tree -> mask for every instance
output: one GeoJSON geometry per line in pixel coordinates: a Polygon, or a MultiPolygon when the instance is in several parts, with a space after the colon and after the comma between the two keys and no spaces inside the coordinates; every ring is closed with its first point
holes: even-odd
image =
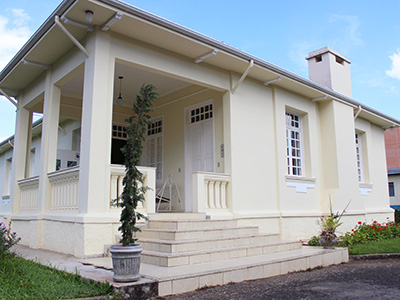
{"type": "Polygon", "coordinates": [[[124,155],[125,159],[124,165],[126,174],[123,180],[123,190],[119,204],[122,208],[120,219],[121,225],[118,229],[122,234],[122,238],[120,242],[125,246],[135,243],[137,239],[133,237],[134,233],[141,230],[136,225],[136,221],[142,219],[146,219],[145,216],[136,210],[138,203],[144,201],[144,195],[148,188],[143,185],[143,174],[136,168],[139,164],[143,149],[143,143],[145,139],[145,134],[149,123],[150,115],[152,108],[153,102],[158,96],[153,85],[143,85],[140,90],[133,105],[134,114],[126,120],[129,124],[126,128],[127,138],[126,144],[121,150],[124,155]]]}

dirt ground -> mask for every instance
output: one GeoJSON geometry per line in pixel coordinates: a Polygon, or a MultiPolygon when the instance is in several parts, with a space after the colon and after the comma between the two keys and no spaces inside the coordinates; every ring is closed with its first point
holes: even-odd
{"type": "Polygon", "coordinates": [[[228,299],[244,299],[248,300],[265,299],[300,299],[304,300],[315,299],[333,300],[334,299],[366,299],[370,300],[374,299],[400,299],[400,259],[380,259],[378,260],[367,260],[353,261],[348,263],[310,271],[289,274],[276,277],[202,289],[192,292],[183,294],[157,298],[157,299],[176,300],[213,299],[217,300],[228,299]]]}

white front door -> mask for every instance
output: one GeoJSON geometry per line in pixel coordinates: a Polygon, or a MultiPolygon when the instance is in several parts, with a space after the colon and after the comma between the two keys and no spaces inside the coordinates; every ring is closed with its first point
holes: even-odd
{"type": "Polygon", "coordinates": [[[192,195],[192,174],[199,171],[214,172],[214,129],[213,118],[214,114],[212,101],[209,101],[186,109],[186,123],[185,146],[185,211],[191,212],[193,208],[192,195]]]}

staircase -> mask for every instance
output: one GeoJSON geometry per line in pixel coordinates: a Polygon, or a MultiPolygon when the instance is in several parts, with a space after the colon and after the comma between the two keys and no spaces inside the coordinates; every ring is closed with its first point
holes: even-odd
{"type": "Polygon", "coordinates": [[[147,227],[137,234],[139,242],[143,247],[141,273],[146,277],[158,281],[160,296],[191,291],[204,286],[209,286],[279,275],[295,271],[344,262],[348,260],[348,254],[344,249],[324,250],[317,247],[303,247],[299,241],[281,241],[278,234],[261,234],[256,226],[238,226],[237,220],[209,220],[202,214],[181,214],[168,213],[151,216],[147,227]]]}

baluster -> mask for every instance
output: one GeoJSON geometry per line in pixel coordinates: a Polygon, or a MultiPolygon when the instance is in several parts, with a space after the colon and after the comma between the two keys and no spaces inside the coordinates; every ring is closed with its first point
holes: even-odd
{"type": "Polygon", "coordinates": [[[70,192],[71,192],[71,178],[68,178],[65,184],[65,201],[64,199],[66,209],[71,209],[72,205],[72,200],[71,196],[72,196],[70,192]]]}
{"type": "Polygon", "coordinates": [[[227,207],[227,203],[226,188],[227,182],[221,182],[221,208],[226,209],[227,207]]]}
{"type": "Polygon", "coordinates": [[[209,183],[208,189],[209,193],[209,205],[211,209],[216,208],[215,205],[215,191],[214,189],[215,181],[210,180],[209,183]]]}
{"type": "Polygon", "coordinates": [[[78,191],[79,177],[75,177],[74,185],[73,189],[74,193],[74,209],[78,209],[78,191]]]}
{"type": "Polygon", "coordinates": [[[111,175],[110,190],[110,207],[114,206],[113,205],[112,199],[113,200],[119,197],[118,192],[118,176],[116,175],[111,175]]]}
{"type": "Polygon", "coordinates": [[[214,194],[215,192],[215,204],[216,208],[221,208],[221,204],[220,189],[221,182],[219,181],[215,181],[214,194]]]}
{"type": "MultiPolygon", "coordinates": [[[[209,204],[209,200],[208,185],[209,181],[205,179],[204,182],[205,200],[204,198],[205,204],[205,208],[208,209],[210,208],[209,204]]],[[[197,201],[201,201],[201,199],[200,199],[197,201]]]]}
{"type": "Polygon", "coordinates": [[[123,177],[125,176],[121,175],[119,176],[118,177],[118,188],[117,197],[120,198],[122,194],[123,190],[123,177]]]}

